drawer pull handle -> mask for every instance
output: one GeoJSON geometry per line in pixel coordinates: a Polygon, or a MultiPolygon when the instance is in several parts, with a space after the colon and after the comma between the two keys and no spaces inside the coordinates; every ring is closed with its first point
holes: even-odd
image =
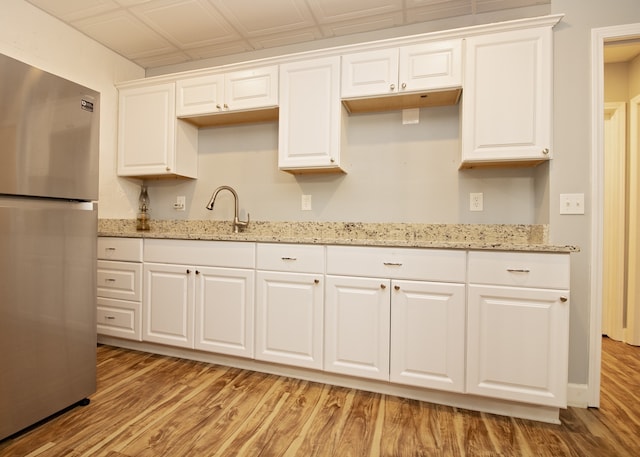
{"type": "Polygon", "coordinates": [[[316,285],[320,283],[320,280],[318,279],[314,279],[314,284],[316,284],[316,285]]]}
{"type": "Polygon", "coordinates": [[[281,259],[284,261],[294,261],[298,259],[294,257],[293,257],[282,257],[281,259]]]}
{"type": "Polygon", "coordinates": [[[105,282],[116,282],[116,279],[112,278],[107,278],[106,277],[105,282]]]}
{"type": "Polygon", "coordinates": [[[564,303],[568,301],[568,297],[565,296],[561,296],[560,299],[561,302],[564,303]]]}
{"type": "Polygon", "coordinates": [[[114,247],[108,247],[104,250],[109,251],[114,251],[117,249],[114,247]]]}
{"type": "Polygon", "coordinates": [[[386,266],[402,266],[403,264],[401,263],[387,262],[382,263],[386,266]]]}
{"type": "Polygon", "coordinates": [[[531,271],[528,269],[510,269],[510,268],[506,270],[511,273],[528,273],[531,271]]]}
{"type": "Polygon", "coordinates": [[[105,316],[105,319],[108,320],[114,320],[117,319],[113,316],[105,316]]]}

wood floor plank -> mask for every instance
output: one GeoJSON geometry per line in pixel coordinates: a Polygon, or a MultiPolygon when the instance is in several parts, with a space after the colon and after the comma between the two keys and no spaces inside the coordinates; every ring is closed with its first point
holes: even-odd
{"type": "Polygon", "coordinates": [[[570,408],[561,412],[562,425],[548,424],[481,413],[340,387],[105,346],[98,346],[98,390],[88,406],[74,408],[20,434],[0,442],[0,457],[140,457],[175,456],[179,457],[242,456],[330,457],[337,456],[388,457],[459,457],[524,457],[529,456],[578,457],[635,457],[640,452],[640,349],[604,338],[603,343],[603,367],[601,405],[599,409],[570,408]]]}

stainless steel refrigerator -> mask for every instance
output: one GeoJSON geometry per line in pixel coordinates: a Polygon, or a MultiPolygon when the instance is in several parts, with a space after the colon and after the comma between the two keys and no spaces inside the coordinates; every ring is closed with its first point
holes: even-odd
{"type": "Polygon", "coordinates": [[[98,174],[99,93],[0,54],[0,439],[5,438],[49,416],[85,399],[96,390],[96,258],[98,174]]]}

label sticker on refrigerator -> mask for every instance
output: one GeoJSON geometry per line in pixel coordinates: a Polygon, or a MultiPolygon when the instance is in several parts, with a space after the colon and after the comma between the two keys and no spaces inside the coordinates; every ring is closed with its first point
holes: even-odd
{"type": "Polygon", "coordinates": [[[92,112],[94,111],[94,103],[85,99],[82,99],[81,102],[81,107],[82,109],[87,111],[92,112]]]}

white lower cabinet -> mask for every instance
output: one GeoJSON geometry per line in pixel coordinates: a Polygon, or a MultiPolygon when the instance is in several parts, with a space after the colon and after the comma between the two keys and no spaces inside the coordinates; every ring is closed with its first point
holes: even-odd
{"type": "Polygon", "coordinates": [[[467,338],[467,392],[483,396],[556,407],[567,407],[568,340],[569,328],[569,254],[549,254],[470,252],[469,257],[468,321],[467,338]]]}
{"type": "Polygon", "coordinates": [[[257,244],[257,292],[256,315],[256,359],[307,368],[322,369],[324,282],[324,246],[257,244]]]}
{"type": "Polygon", "coordinates": [[[107,237],[99,237],[97,244],[98,257],[97,266],[97,304],[96,321],[98,334],[133,340],[141,340],[142,255],[142,239],[107,237]]]}
{"type": "Polygon", "coordinates": [[[386,278],[328,275],[326,280],[325,321],[325,370],[338,373],[417,386],[460,392],[464,391],[465,335],[465,252],[450,251],[380,248],[335,247],[329,246],[327,256],[327,273],[350,270],[357,274],[386,273],[386,278]]]}
{"type": "Polygon", "coordinates": [[[254,256],[255,248],[253,243],[243,243],[208,241],[145,240],[144,267],[145,288],[144,299],[143,339],[147,341],[244,357],[253,357],[254,256]]]}
{"type": "Polygon", "coordinates": [[[327,276],[326,281],[327,291],[325,305],[325,370],[332,372],[381,380],[389,380],[389,374],[390,281],[369,278],[327,276]]]}
{"type": "Polygon", "coordinates": [[[466,317],[464,284],[452,284],[393,280],[392,285],[391,298],[391,334],[390,381],[403,384],[456,392],[463,392],[465,387],[465,323],[466,317]]]}

